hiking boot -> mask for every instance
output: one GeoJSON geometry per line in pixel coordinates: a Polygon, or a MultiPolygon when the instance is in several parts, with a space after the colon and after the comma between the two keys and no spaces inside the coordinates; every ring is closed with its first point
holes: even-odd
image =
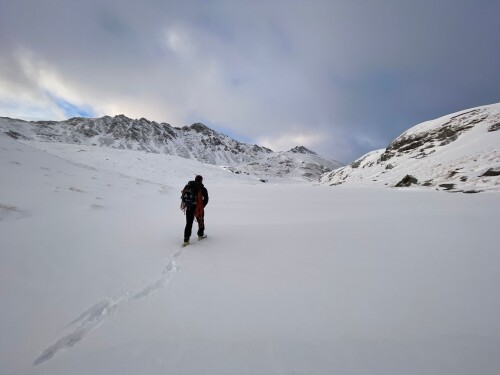
{"type": "Polygon", "coordinates": [[[198,240],[201,240],[207,238],[207,236],[205,233],[204,235],[198,236],[198,240]]]}
{"type": "Polygon", "coordinates": [[[182,243],[182,247],[185,247],[189,245],[189,240],[184,240],[183,245],[182,243]]]}

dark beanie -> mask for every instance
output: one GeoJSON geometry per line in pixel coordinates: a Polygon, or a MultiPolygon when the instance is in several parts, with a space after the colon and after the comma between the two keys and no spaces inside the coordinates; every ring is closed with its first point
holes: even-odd
{"type": "Polygon", "coordinates": [[[198,175],[195,177],[195,181],[201,183],[202,183],[203,179],[204,178],[200,175],[198,175]]]}

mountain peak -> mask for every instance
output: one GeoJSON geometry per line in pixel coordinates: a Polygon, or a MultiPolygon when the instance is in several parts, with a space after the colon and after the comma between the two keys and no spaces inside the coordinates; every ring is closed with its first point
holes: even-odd
{"type": "Polygon", "coordinates": [[[190,128],[191,129],[199,133],[204,133],[208,131],[211,131],[211,129],[205,125],[201,123],[195,123],[191,125],[190,128]]]}
{"type": "Polygon", "coordinates": [[[303,146],[297,146],[288,151],[295,153],[307,154],[311,154],[316,155],[316,153],[310,150],[303,146]]]}
{"type": "Polygon", "coordinates": [[[120,115],[115,115],[114,118],[117,119],[127,120],[131,120],[132,119],[123,114],[118,114],[120,115]]]}

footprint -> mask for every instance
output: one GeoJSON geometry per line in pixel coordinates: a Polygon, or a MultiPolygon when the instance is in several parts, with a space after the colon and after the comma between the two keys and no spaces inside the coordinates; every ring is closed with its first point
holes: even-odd
{"type": "MultiPolygon", "coordinates": [[[[32,364],[38,365],[52,358],[60,350],[72,347],[79,342],[96,327],[100,325],[105,318],[112,315],[119,307],[122,308],[131,302],[150,296],[156,291],[164,287],[172,278],[173,274],[180,269],[176,261],[172,260],[166,265],[158,279],[136,292],[132,290],[128,290],[113,298],[107,298],[97,303],[82,313],[77,318],[67,325],[65,329],[67,333],[55,341],[55,343],[44,349],[40,355],[35,360],[32,364]]],[[[173,255],[176,259],[180,254],[180,250],[173,255]]]]}
{"type": "Polygon", "coordinates": [[[171,262],[167,264],[167,265],[164,269],[162,273],[164,274],[168,273],[172,271],[177,272],[179,268],[176,262],[175,261],[171,261],[171,262]]]}
{"type": "Polygon", "coordinates": [[[136,300],[149,296],[155,291],[163,287],[166,282],[165,278],[161,278],[149,285],[142,290],[135,294],[132,298],[132,300],[136,300]]]}
{"type": "Polygon", "coordinates": [[[21,209],[17,207],[12,205],[2,204],[0,202],[0,221],[7,219],[8,220],[13,220],[25,217],[26,213],[21,209]]]}
{"type": "Polygon", "coordinates": [[[169,264],[168,263],[163,272],[163,273],[170,272],[174,267],[171,261],[169,264]]]}
{"type": "Polygon", "coordinates": [[[80,341],[94,328],[101,322],[104,317],[108,315],[121,303],[120,299],[116,301],[108,299],[99,302],[81,314],[78,318],[73,321],[66,327],[67,329],[73,326],[77,327],[59,339],[52,345],[45,349],[39,357],[35,359],[33,364],[36,365],[43,363],[53,357],[59,350],[74,346],[74,345],[80,341]]]}
{"type": "Polygon", "coordinates": [[[82,193],[84,193],[84,191],[78,188],[72,186],[68,188],[71,191],[82,193]]]}

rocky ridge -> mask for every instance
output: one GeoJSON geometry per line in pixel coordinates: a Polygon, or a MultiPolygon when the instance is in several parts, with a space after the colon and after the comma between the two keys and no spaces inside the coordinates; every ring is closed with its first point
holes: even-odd
{"type": "Polygon", "coordinates": [[[112,117],[90,118],[75,117],[64,121],[29,121],[0,117],[0,130],[13,138],[26,142],[40,142],[65,143],[133,150],[154,153],[173,155],[215,165],[225,166],[230,172],[251,174],[261,178],[274,177],[296,177],[308,180],[316,180],[324,173],[340,166],[340,164],[317,155],[303,146],[296,147],[287,153],[275,152],[265,147],[239,142],[200,123],[182,127],[174,127],[167,123],[159,123],[145,119],[132,119],[122,115],[112,117]],[[282,159],[288,154],[308,156],[308,161],[300,160],[296,157],[288,158],[286,163],[282,159]],[[256,167],[263,162],[267,167],[256,167]],[[275,161],[276,165],[270,165],[275,161]]]}
{"type": "Polygon", "coordinates": [[[51,121],[43,121],[29,122],[21,120],[5,118],[0,118],[0,126],[7,134],[14,135],[21,139],[42,142],[57,142],[107,147],[173,155],[197,160],[211,164],[234,165],[255,160],[273,151],[256,145],[248,145],[237,141],[215,131],[200,123],[177,128],[165,123],[159,123],[145,119],[131,119],[123,115],[113,117],[107,116],[95,119],[78,117],[59,122],[51,121]]]}

